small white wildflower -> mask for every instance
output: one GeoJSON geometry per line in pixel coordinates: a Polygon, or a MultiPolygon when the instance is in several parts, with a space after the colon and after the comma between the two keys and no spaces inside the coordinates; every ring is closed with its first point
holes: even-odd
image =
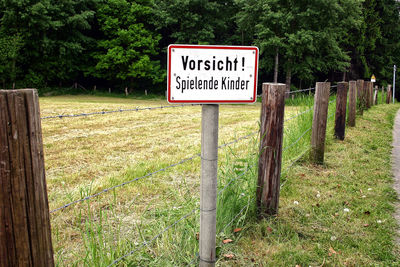
{"type": "Polygon", "coordinates": [[[245,196],[245,194],[243,193],[241,193],[240,196],[245,196]]]}
{"type": "Polygon", "coordinates": [[[366,198],[366,195],[363,195],[362,198],[366,198]]]}
{"type": "Polygon", "coordinates": [[[377,223],[380,224],[383,222],[381,220],[377,220],[377,223]]]}
{"type": "Polygon", "coordinates": [[[295,205],[299,205],[299,202],[298,201],[294,201],[293,204],[295,205]]]}
{"type": "Polygon", "coordinates": [[[331,241],[335,241],[337,239],[336,236],[331,236],[330,240],[331,238],[331,241]]]}
{"type": "Polygon", "coordinates": [[[63,181],[60,182],[62,183],[60,184],[65,185],[65,182],[63,181]]]}
{"type": "Polygon", "coordinates": [[[368,191],[371,191],[372,189],[373,188],[368,188],[368,191]]]}
{"type": "Polygon", "coordinates": [[[343,208],[345,209],[342,211],[346,212],[350,212],[351,211],[347,208],[343,208]]]}
{"type": "Polygon", "coordinates": [[[319,193],[315,196],[318,198],[322,197],[321,196],[319,193]]]}

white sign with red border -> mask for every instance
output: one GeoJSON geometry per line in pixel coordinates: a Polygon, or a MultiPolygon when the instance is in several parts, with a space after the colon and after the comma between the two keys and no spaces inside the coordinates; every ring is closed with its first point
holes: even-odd
{"type": "Polygon", "coordinates": [[[258,58],[259,52],[257,47],[241,46],[187,45],[177,45],[173,44],[168,47],[168,69],[167,73],[168,77],[167,97],[169,103],[210,103],[214,104],[233,103],[254,103],[256,100],[258,68],[258,58]]]}

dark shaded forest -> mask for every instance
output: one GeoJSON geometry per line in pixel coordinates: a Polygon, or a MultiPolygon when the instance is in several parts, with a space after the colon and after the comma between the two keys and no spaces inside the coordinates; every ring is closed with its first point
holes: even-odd
{"type": "Polygon", "coordinates": [[[380,86],[393,82],[393,65],[400,62],[400,3],[394,0],[201,0],[84,0],[0,0],[0,85],[4,88],[21,88],[25,87],[46,88],[70,87],[76,82],[83,88],[106,90],[111,87],[114,92],[122,92],[127,87],[131,92],[147,90],[152,93],[164,93],[166,86],[166,49],[169,44],[257,45],[260,50],[259,82],[275,81],[291,84],[292,89],[309,87],[316,81],[338,81],[354,79],[369,79],[374,73],[380,86]]]}

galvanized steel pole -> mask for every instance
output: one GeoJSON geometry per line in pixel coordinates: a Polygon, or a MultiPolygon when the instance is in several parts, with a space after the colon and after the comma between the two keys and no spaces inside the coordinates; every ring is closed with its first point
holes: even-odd
{"type": "Polygon", "coordinates": [[[393,70],[393,103],[395,103],[395,89],[396,73],[396,65],[394,65],[393,70]]]}
{"type": "Polygon", "coordinates": [[[215,266],[216,256],[216,212],[217,190],[218,153],[218,131],[219,109],[219,105],[213,104],[206,104],[202,106],[202,124],[201,147],[201,169],[200,202],[200,226],[199,247],[200,267],[211,267],[215,266]]]}

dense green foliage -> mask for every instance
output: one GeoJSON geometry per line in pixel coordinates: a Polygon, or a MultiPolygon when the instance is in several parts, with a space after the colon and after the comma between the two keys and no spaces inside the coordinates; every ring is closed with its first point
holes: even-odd
{"type": "Polygon", "coordinates": [[[299,0],[142,0],[62,0],[0,0],[0,82],[2,87],[35,87],[70,86],[75,82],[90,87],[122,89],[127,86],[130,90],[145,89],[153,91],[164,91],[166,74],[166,47],[172,43],[241,45],[257,45],[260,49],[260,82],[273,80],[274,70],[278,81],[302,87],[327,78],[332,81],[368,78],[374,73],[381,84],[391,83],[393,64],[400,64],[400,2],[393,0],[317,0],[307,1],[299,0]]]}

